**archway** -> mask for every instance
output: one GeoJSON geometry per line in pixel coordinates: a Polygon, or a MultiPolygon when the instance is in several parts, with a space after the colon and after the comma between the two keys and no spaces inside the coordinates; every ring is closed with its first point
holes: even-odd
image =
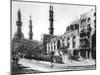
{"type": "Polygon", "coordinates": [[[59,39],[57,42],[57,49],[60,49],[61,48],[61,44],[59,39]]]}

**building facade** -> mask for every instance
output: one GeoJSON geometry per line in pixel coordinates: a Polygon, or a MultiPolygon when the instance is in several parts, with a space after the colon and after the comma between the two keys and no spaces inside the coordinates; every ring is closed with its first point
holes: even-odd
{"type": "Polygon", "coordinates": [[[30,16],[29,27],[30,31],[29,32],[29,39],[25,39],[24,34],[22,32],[22,27],[21,29],[22,25],[21,16],[21,12],[19,8],[18,13],[17,18],[18,16],[18,18],[16,22],[17,29],[17,33],[16,31],[14,38],[12,38],[12,43],[11,44],[12,52],[11,50],[12,54],[13,57],[13,55],[16,56],[14,55],[21,54],[23,56],[31,56],[33,52],[33,55],[35,53],[36,54],[35,50],[36,48],[39,44],[39,42],[35,40],[32,40],[33,33],[32,30],[32,21],[30,16]]]}
{"type": "Polygon", "coordinates": [[[53,51],[55,56],[57,55],[62,57],[63,60],[61,60],[65,63],[67,63],[67,60],[69,60],[69,56],[75,56],[73,57],[77,56],[79,60],[81,58],[85,59],[96,58],[96,16],[95,9],[92,10],[84,14],[80,15],[80,19],[74,21],[66,28],[66,32],[63,34],[59,36],[52,38],[47,44],[47,52],[48,54],[53,51]]]}
{"type": "Polygon", "coordinates": [[[80,25],[79,29],[80,37],[80,47],[81,55],[85,58],[95,58],[96,48],[95,50],[96,46],[96,12],[95,9],[92,9],[92,10],[81,15],[80,16],[80,22],[79,27],[80,25]],[[94,40],[95,42],[93,42],[94,40]]]}
{"type": "Polygon", "coordinates": [[[43,48],[43,54],[47,54],[47,46],[46,46],[49,41],[53,38],[56,37],[55,35],[43,34],[42,40],[43,48]]]}
{"type": "Polygon", "coordinates": [[[61,56],[63,60],[61,60],[65,63],[67,63],[67,59],[69,59],[69,55],[71,54],[71,56],[76,55],[78,54],[78,50],[80,49],[78,49],[80,44],[79,43],[79,29],[78,31],[79,27],[79,22],[78,21],[79,20],[75,21],[74,22],[69,25],[71,26],[68,26],[65,33],[61,35],[51,39],[47,44],[47,51],[48,55],[50,52],[54,52],[54,55],[57,56],[61,56]]]}

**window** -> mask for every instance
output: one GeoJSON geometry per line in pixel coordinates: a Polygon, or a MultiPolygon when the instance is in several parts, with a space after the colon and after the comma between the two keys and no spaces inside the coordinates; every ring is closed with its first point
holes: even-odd
{"type": "Polygon", "coordinates": [[[78,55],[78,51],[76,50],[74,50],[73,53],[73,55],[78,55]]]}
{"type": "Polygon", "coordinates": [[[54,51],[56,49],[55,40],[54,42],[54,51]]]}
{"type": "Polygon", "coordinates": [[[70,45],[69,41],[70,43],[70,39],[68,37],[67,42],[67,47],[71,46],[70,45]]]}
{"type": "Polygon", "coordinates": [[[91,18],[89,16],[88,21],[89,23],[91,19],[91,18]]]}
{"type": "Polygon", "coordinates": [[[96,12],[95,11],[94,16],[96,16],[96,12]]]}
{"type": "Polygon", "coordinates": [[[48,50],[50,50],[50,46],[48,46],[48,50]]]}
{"type": "Polygon", "coordinates": [[[62,39],[62,44],[64,47],[64,39],[62,39]]]}
{"type": "Polygon", "coordinates": [[[61,47],[60,40],[58,40],[57,43],[57,49],[59,49],[61,47]]]}
{"type": "Polygon", "coordinates": [[[79,29],[79,24],[75,24],[75,29],[79,29]]]}
{"type": "Polygon", "coordinates": [[[68,26],[66,29],[66,31],[70,31],[70,27],[68,26]]]}
{"type": "Polygon", "coordinates": [[[89,40],[85,38],[86,39],[81,39],[80,42],[80,46],[83,47],[89,47],[89,40]]]}
{"type": "Polygon", "coordinates": [[[85,39],[81,39],[80,41],[80,45],[81,47],[85,45],[86,45],[86,43],[85,39]]]}
{"type": "Polygon", "coordinates": [[[84,20],[81,20],[81,25],[85,25],[86,23],[86,19],[82,19],[84,20]]]}
{"type": "Polygon", "coordinates": [[[89,23],[87,26],[87,30],[91,31],[91,27],[89,23]]]}
{"type": "Polygon", "coordinates": [[[75,35],[73,38],[73,49],[75,46],[75,35]]]}
{"type": "Polygon", "coordinates": [[[74,30],[74,25],[72,25],[70,26],[71,30],[74,30]]]}

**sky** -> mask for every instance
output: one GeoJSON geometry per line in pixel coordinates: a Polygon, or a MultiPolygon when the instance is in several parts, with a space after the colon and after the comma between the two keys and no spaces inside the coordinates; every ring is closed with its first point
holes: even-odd
{"type": "MultiPolygon", "coordinates": [[[[22,27],[22,31],[24,35],[24,37],[28,39],[29,37],[29,24],[30,14],[32,17],[32,21],[33,31],[32,29],[33,33],[33,40],[36,40],[41,41],[42,35],[45,34],[49,34],[49,28],[50,24],[49,19],[49,13],[50,3],[44,3],[28,2],[24,2],[12,1],[12,37],[14,37],[15,32],[16,34],[17,28],[16,22],[17,20],[17,13],[19,8],[21,11],[22,27]]],[[[71,22],[77,19],[79,19],[80,15],[85,13],[96,7],[92,6],[87,6],[73,5],[69,5],[65,4],[67,5],[59,4],[50,4],[53,5],[54,15],[54,24],[53,22],[54,28],[54,35],[61,35],[65,33],[66,31],[66,27],[70,25],[71,22]]]]}

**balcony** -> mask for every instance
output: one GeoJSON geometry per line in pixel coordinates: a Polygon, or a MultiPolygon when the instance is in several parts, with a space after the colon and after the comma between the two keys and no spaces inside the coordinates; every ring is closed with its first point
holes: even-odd
{"type": "Polygon", "coordinates": [[[80,32],[80,37],[84,37],[88,36],[89,38],[90,34],[90,31],[89,30],[85,30],[80,32]]]}
{"type": "Polygon", "coordinates": [[[83,49],[87,48],[85,49],[89,48],[90,44],[89,46],[89,40],[86,38],[82,39],[80,39],[80,48],[85,48],[83,49]]]}
{"type": "Polygon", "coordinates": [[[87,34],[86,32],[80,32],[80,37],[84,37],[88,35],[87,34]]]}

